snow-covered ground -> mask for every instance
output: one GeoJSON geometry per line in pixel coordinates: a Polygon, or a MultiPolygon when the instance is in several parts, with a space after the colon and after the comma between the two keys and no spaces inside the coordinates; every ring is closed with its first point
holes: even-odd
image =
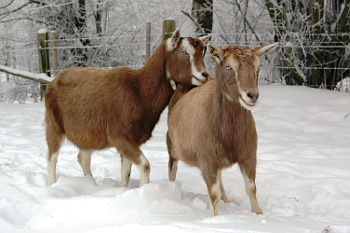
{"type": "Polygon", "coordinates": [[[260,103],[253,111],[259,136],[257,176],[257,195],[264,214],[260,216],[250,212],[250,204],[244,189],[244,182],[237,165],[223,172],[223,180],[231,204],[220,203],[218,217],[210,217],[206,187],[198,169],[180,163],[177,182],[167,181],[167,151],[165,142],[166,124],[166,112],[164,112],[151,138],[142,148],[151,164],[151,183],[139,188],[139,171],[133,167],[130,188],[120,188],[120,156],[112,149],[96,152],[92,160],[92,170],[94,177],[83,177],[81,169],[76,161],[77,149],[68,141],[62,147],[57,168],[58,172],[58,182],[51,187],[47,186],[46,157],[46,146],[43,123],[44,109],[43,103],[22,105],[0,104],[0,232],[137,232],[276,232],[297,233],[304,232],[341,233],[350,232],[350,94],[344,93],[299,87],[274,85],[260,87],[261,93],[260,103]]]}

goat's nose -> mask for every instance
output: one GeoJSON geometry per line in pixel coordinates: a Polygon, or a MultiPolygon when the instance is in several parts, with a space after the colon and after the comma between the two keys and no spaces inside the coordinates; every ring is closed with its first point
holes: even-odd
{"type": "Polygon", "coordinates": [[[254,91],[249,91],[247,94],[248,97],[254,102],[256,102],[259,96],[259,92],[256,90],[252,90],[254,91]]]}
{"type": "Polygon", "coordinates": [[[202,74],[205,78],[208,78],[209,77],[209,73],[207,71],[203,71],[202,74]]]}

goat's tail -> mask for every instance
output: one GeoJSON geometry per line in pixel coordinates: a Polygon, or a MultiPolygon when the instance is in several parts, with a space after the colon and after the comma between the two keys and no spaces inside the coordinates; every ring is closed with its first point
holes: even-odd
{"type": "Polygon", "coordinates": [[[45,126],[46,130],[47,138],[49,133],[60,134],[64,134],[64,131],[60,115],[60,111],[57,100],[57,96],[55,92],[55,88],[50,85],[46,88],[45,95],[45,119],[43,125],[45,126]]]}

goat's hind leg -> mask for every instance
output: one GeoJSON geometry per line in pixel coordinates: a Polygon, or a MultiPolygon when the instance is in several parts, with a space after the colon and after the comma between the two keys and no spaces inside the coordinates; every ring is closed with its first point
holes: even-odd
{"type": "Polygon", "coordinates": [[[176,179],[177,170],[178,166],[178,160],[172,156],[173,152],[172,151],[172,143],[170,138],[169,137],[168,132],[166,136],[166,137],[168,152],[169,156],[168,169],[168,177],[170,181],[175,181],[176,179]]]}
{"type": "Polygon", "coordinates": [[[47,167],[49,178],[49,185],[51,185],[55,183],[56,181],[56,168],[58,157],[58,150],[55,152],[50,152],[50,150],[48,150],[47,155],[47,167]]]}
{"type": "Polygon", "coordinates": [[[80,149],[79,152],[78,157],[78,161],[83,170],[84,176],[88,176],[86,175],[92,176],[91,167],[91,156],[93,151],[91,150],[86,150],[80,149]]]}
{"type": "Polygon", "coordinates": [[[252,163],[248,165],[244,164],[239,164],[245,183],[245,186],[246,192],[250,200],[252,211],[253,212],[254,212],[257,214],[261,214],[263,213],[259,205],[256,195],[256,188],[255,179],[256,173],[255,162],[253,167],[252,163]]]}
{"type": "Polygon", "coordinates": [[[46,156],[47,162],[47,167],[49,178],[49,185],[55,184],[56,180],[56,168],[58,157],[59,151],[64,135],[53,127],[48,123],[46,123],[46,139],[48,147],[47,158],[46,156]]]}
{"type": "Polygon", "coordinates": [[[128,187],[131,172],[132,164],[130,161],[122,156],[121,157],[121,186],[124,187],[128,187]]]}
{"type": "Polygon", "coordinates": [[[222,172],[220,172],[220,184],[221,198],[225,203],[229,203],[230,202],[227,196],[223,185],[222,178],[222,172]]]}
{"type": "Polygon", "coordinates": [[[168,169],[168,173],[169,181],[175,181],[176,179],[177,170],[178,166],[178,160],[173,157],[169,154],[169,160],[168,169]]]}

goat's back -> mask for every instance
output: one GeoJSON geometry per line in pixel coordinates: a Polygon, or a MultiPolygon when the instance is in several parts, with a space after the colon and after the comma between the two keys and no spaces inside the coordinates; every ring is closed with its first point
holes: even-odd
{"type": "Polygon", "coordinates": [[[53,81],[49,84],[45,93],[46,115],[46,123],[49,124],[54,120],[66,137],[80,148],[87,149],[102,149],[110,146],[109,136],[117,133],[121,135],[126,134],[130,129],[130,122],[134,122],[141,118],[139,109],[141,109],[139,96],[134,93],[138,86],[137,79],[133,79],[135,71],[125,67],[126,68],[110,69],[82,68],[69,68],[61,71],[53,81]]]}

